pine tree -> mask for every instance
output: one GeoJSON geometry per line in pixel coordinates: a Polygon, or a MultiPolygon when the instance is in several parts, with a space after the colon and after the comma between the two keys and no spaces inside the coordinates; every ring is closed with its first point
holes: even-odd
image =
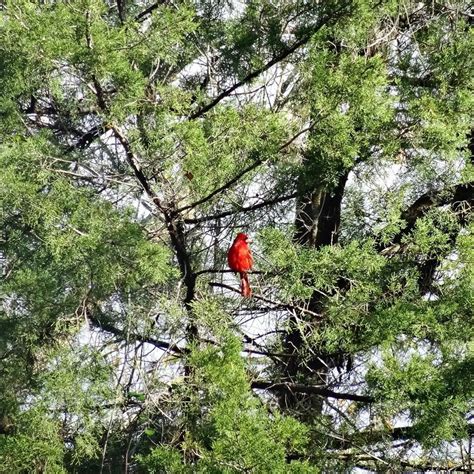
{"type": "Polygon", "coordinates": [[[472,208],[474,200],[473,63],[472,15],[468,1],[426,2],[355,0],[304,1],[300,0],[197,1],[89,0],[52,1],[6,0],[0,7],[0,463],[2,473],[119,472],[349,472],[358,466],[373,472],[428,470],[472,471],[473,333],[473,269],[472,208]],[[253,297],[241,298],[238,280],[226,266],[226,251],[239,230],[253,236],[254,270],[250,275],[253,297]]]}

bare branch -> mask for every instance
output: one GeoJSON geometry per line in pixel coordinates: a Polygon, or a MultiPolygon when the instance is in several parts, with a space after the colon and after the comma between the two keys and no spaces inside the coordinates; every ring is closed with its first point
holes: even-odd
{"type": "Polygon", "coordinates": [[[255,169],[265,161],[259,158],[258,157],[251,165],[244,169],[233,178],[229,181],[220,187],[215,190],[205,197],[193,203],[176,210],[174,213],[177,214],[182,212],[193,208],[208,201],[218,194],[226,190],[238,181],[245,175],[255,169]]]}
{"type": "MultiPolygon", "coordinates": [[[[298,306],[292,304],[273,300],[263,296],[254,294],[252,296],[253,299],[257,300],[274,305],[275,309],[278,308],[286,309],[292,311],[297,311],[301,313],[307,314],[313,317],[321,320],[323,316],[306,308],[298,306]]],[[[214,282],[210,282],[208,286],[214,287],[218,287],[223,288],[236,293],[240,294],[240,290],[225,284],[214,282]]]]}
{"type": "Polygon", "coordinates": [[[116,126],[111,126],[110,128],[113,132],[116,138],[118,139],[125,151],[127,160],[140,184],[155,205],[162,213],[167,214],[167,209],[156,194],[151,188],[149,183],[141,168],[140,164],[137,159],[132,150],[129,142],[122,131],[116,126]]]}
{"type": "Polygon", "coordinates": [[[245,206],[238,209],[226,211],[212,215],[204,216],[197,218],[192,218],[184,219],[185,224],[196,224],[209,221],[218,219],[232,215],[245,212],[249,212],[290,200],[296,198],[299,194],[296,192],[289,195],[285,195],[271,200],[265,201],[249,206],[245,206]]]}
{"type": "Polygon", "coordinates": [[[261,389],[279,392],[300,393],[313,394],[318,395],[323,397],[355,401],[357,402],[370,403],[374,402],[373,397],[362,395],[337,392],[320,386],[316,386],[292,383],[276,382],[256,380],[251,383],[251,387],[254,389],[261,389]]]}
{"type": "Polygon", "coordinates": [[[119,329],[112,324],[88,313],[88,320],[96,327],[115,335],[122,340],[127,340],[128,337],[138,341],[150,344],[156,347],[173,353],[180,356],[189,353],[188,349],[179,347],[175,344],[136,334],[125,333],[125,332],[119,329]]]}
{"type": "Polygon", "coordinates": [[[105,127],[101,123],[81,135],[79,139],[73,144],[66,148],[66,153],[69,153],[75,150],[83,150],[89,147],[93,142],[107,131],[105,127]]]}
{"type": "Polygon", "coordinates": [[[166,0],[161,0],[154,3],[141,12],[135,16],[135,21],[139,22],[144,21],[147,16],[151,15],[153,11],[157,9],[159,6],[167,3],[166,0]]]}

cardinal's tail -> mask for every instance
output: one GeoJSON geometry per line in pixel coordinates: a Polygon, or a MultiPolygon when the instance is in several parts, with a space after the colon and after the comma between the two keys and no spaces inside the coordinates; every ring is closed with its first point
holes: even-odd
{"type": "Polygon", "coordinates": [[[250,287],[247,273],[245,272],[240,272],[241,284],[241,293],[243,297],[250,297],[252,293],[251,287],[250,287]]]}

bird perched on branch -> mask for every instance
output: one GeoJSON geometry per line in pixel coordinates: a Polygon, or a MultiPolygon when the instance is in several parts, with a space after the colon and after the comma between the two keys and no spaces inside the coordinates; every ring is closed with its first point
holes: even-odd
{"type": "Polygon", "coordinates": [[[239,273],[241,281],[241,294],[245,297],[250,297],[252,292],[249,283],[247,272],[252,269],[253,259],[248,243],[252,242],[245,233],[238,233],[233,243],[228,252],[228,265],[232,271],[239,273]]]}

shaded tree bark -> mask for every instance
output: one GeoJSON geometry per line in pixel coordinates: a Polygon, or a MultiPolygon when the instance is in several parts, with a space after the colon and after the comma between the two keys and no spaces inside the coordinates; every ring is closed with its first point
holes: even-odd
{"type": "MultiPolygon", "coordinates": [[[[326,245],[333,245],[338,242],[341,213],[341,207],[349,171],[343,170],[340,175],[336,187],[331,190],[316,186],[305,193],[302,197],[297,200],[297,212],[295,220],[296,228],[294,239],[300,245],[315,248],[319,248],[326,245]]],[[[284,352],[290,354],[282,368],[282,374],[285,381],[296,381],[302,376],[324,387],[327,383],[328,369],[336,363],[335,355],[314,351],[308,359],[303,355],[306,336],[310,331],[317,330],[318,326],[324,323],[324,307],[323,296],[317,292],[313,292],[311,298],[303,304],[309,311],[322,315],[323,319],[310,320],[307,315],[296,312],[290,317],[288,330],[283,339],[284,352]],[[301,319],[309,324],[304,324],[305,329],[301,329],[301,319]]],[[[318,412],[322,410],[323,402],[320,397],[316,398],[309,392],[301,392],[286,390],[280,394],[280,403],[283,408],[291,409],[297,405],[306,404],[318,412]]]]}

